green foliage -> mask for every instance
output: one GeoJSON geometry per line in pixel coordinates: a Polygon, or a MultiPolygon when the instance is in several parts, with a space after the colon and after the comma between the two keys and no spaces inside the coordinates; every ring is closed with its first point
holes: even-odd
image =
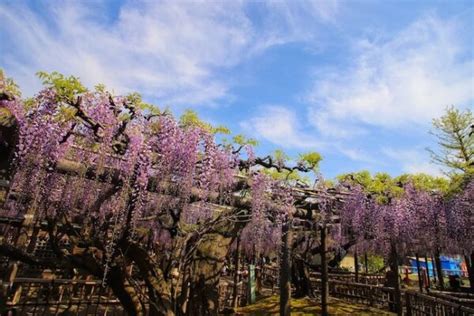
{"type": "Polygon", "coordinates": [[[392,178],[389,174],[385,173],[377,173],[372,176],[369,171],[365,170],[359,172],[353,173],[344,174],[337,176],[338,182],[345,182],[353,184],[361,185],[366,192],[374,196],[377,201],[382,204],[387,203],[391,197],[395,197],[399,196],[403,193],[403,189],[400,182],[396,179],[392,178]]]}
{"type": "Polygon", "coordinates": [[[60,102],[72,103],[75,102],[77,96],[83,93],[87,92],[87,90],[82,84],[77,77],[73,76],[67,77],[57,72],[53,72],[49,73],[41,71],[36,74],[42,81],[43,85],[49,88],[53,88],[57,94],[57,100],[60,102]]]}
{"type": "Polygon", "coordinates": [[[352,173],[347,173],[339,175],[336,177],[339,182],[348,182],[352,184],[358,184],[365,188],[365,189],[369,188],[370,185],[372,181],[372,177],[369,171],[365,170],[363,170],[358,172],[352,173]]]}
{"type": "MultiPolygon", "coordinates": [[[[138,92],[134,92],[129,94],[124,98],[126,98],[126,102],[128,107],[134,109],[134,108],[139,109],[144,112],[151,116],[157,116],[169,114],[169,110],[167,108],[163,111],[160,110],[160,108],[154,105],[144,102],[142,98],[141,94],[137,93],[138,92]]],[[[119,118],[122,120],[127,120],[131,117],[125,113],[119,118]]]]}
{"type": "Polygon", "coordinates": [[[263,173],[268,175],[274,179],[276,180],[289,181],[299,181],[310,184],[309,183],[310,179],[307,177],[302,176],[300,172],[294,171],[283,170],[279,171],[275,169],[271,168],[272,169],[263,169],[262,171],[263,173]]]}
{"type": "Polygon", "coordinates": [[[474,174],[474,117],[472,111],[468,109],[461,111],[453,106],[447,108],[443,116],[439,118],[433,119],[433,124],[434,130],[430,133],[435,136],[439,147],[438,151],[428,149],[434,162],[446,167],[450,170],[450,177],[457,173],[474,174]]]}
{"type": "MultiPolygon", "coordinates": [[[[297,169],[289,170],[281,168],[279,171],[278,168],[270,168],[262,171],[266,174],[270,175],[274,179],[278,180],[291,181],[300,181],[308,184],[310,183],[310,179],[297,169]]],[[[310,170],[317,171],[319,163],[322,159],[321,155],[316,152],[307,152],[309,153],[300,154],[299,159],[297,163],[299,168],[300,167],[306,168],[310,170]]],[[[272,157],[276,165],[283,165],[292,159],[283,151],[278,149],[273,152],[272,157]]],[[[286,167],[291,168],[291,165],[286,167]]]]}
{"type": "Polygon", "coordinates": [[[67,122],[71,120],[75,120],[76,118],[77,109],[73,107],[65,105],[61,105],[58,109],[59,110],[55,118],[57,122],[58,121],[67,122]]]}
{"type": "Polygon", "coordinates": [[[324,179],[323,181],[324,187],[329,188],[334,188],[336,184],[335,181],[328,179],[324,179]]]}
{"type": "Polygon", "coordinates": [[[299,155],[299,161],[300,165],[309,169],[312,169],[313,171],[317,171],[319,167],[319,164],[322,159],[322,157],[319,153],[315,152],[307,152],[309,153],[304,153],[299,155]]]}
{"type": "Polygon", "coordinates": [[[0,69],[0,95],[4,95],[10,97],[8,98],[15,97],[21,97],[21,93],[19,87],[14,81],[12,78],[6,77],[5,73],[4,73],[3,69],[0,69]]]}
{"type": "Polygon", "coordinates": [[[416,188],[420,190],[431,191],[439,192],[444,194],[444,193],[448,192],[450,185],[450,181],[446,178],[441,177],[437,177],[422,173],[416,174],[404,174],[399,176],[394,179],[397,182],[404,184],[411,182],[416,188]]]}
{"type": "Polygon", "coordinates": [[[227,127],[223,126],[213,126],[210,124],[201,120],[196,112],[192,110],[188,109],[181,116],[179,121],[181,126],[186,128],[187,127],[198,127],[203,129],[214,134],[230,134],[230,130],[227,127]]]}
{"type": "Polygon", "coordinates": [[[10,127],[14,124],[15,120],[14,116],[11,113],[7,108],[1,107],[0,108],[0,126],[10,127]]]}
{"type": "Polygon", "coordinates": [[[147,109],[150,105],[144,102],[143,101],[141,94],[137,93],[138,92],[135,92],[128,94],[125,98],[128,106],[131,107],[136,107],[142,109],[147,109]]]}
{"type": "Polygon", "coordinates": [[[276,149],[273,153],[273,155],[272,155],[275,160],[280,163],[284,163],[288,161],[290,158],[284,151],[280,149],[276,149]]]}
{"type": "Polygon", "coordinates": [[[37,107],[38,105],[37,100],[34,98],[26,98],[23,102],[23,104],[25,108],[26,112],[28,112],[37,107]]]}
{"type": "Polygon", "coordinates": [[[248,138],[245,136],[241,134],[236,134],[238,135],[233,136],[232,140],[233,142],[234,143],[241,146],[247,145],[256,146],[258,145],[258,141],[257,140],[252,138],[248,138]]]}
{"type": "MultiPolygon", "coordinates": [[[[0,99],[5,99],[10,100],[16,97],[21,97],[21,93],[17,84],[12,79],[7,77],[2,69],[0,69],[0,99]]],[[[13,125],[15,121],[15,118],[7,108],[2,107],[0,110],[0,126],[4,126],[9,127],[13,125]]]]}
{"type": "Polygon", "coordinates": [[[372,255],[369,254],[367,257],[367,264],[369,273],[374,273],[378,272],[385,266],[383,257],[382,256],[372,255]]]}
{"type": "Polygon", "coordinates": [[[105,93],[107,90],[105,85],[103,84],[98,84],[94,87],[96,91],[96,92],[103,93],[105,93]]]}

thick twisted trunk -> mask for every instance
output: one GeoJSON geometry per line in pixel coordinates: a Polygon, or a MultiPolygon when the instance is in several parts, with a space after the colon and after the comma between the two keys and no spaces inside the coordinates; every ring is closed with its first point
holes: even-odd
{"type": "Polygon", "coordinates": [[[139,299],[138,294],[134,288],[130,284],[126,278],[126,274],[123,270],[116,267],[112,267],[108,273],[108,285],[112,290],[116,297],[118,298],[128,315],[133,316],[141,316],[145,315],[145,310],[139,299]]]}
{"type": "Polygon", "coordinates": [[[129,258],[137,265],[141,276],[147,285],[150,292],[149,294],[150,302],[150,315],[171,316],[175,315],[171,302],[171,296],[170,281],[165,278],[162,271],[158,268],[158,264],[149,256],[148,252],[137,244],[124,240],[120,244],[123,252],[127,254],[125,255],[129,258]]]}
{"type": "Polygon", "coordinates": [[[189,295],[189,299],[187,304],[186,315],[194,315],[198,316],[211,315],[218,315],[219,309],[219,296],[218,287],[222,269],[231,244],[234,238],[218,232],[207,235],[205,240],[198,245],[194,259],[191,266],[191,272],[189,295]]]}
{"type": "Polygon", "coordinates": [[[294,298],[309,297],[313,297],[313,290],[311,284],[308,268],[304,261],[300,258],[295,257],[293,260],[292,269],[292,283],[295,287],[295,291],[294,298]]]}

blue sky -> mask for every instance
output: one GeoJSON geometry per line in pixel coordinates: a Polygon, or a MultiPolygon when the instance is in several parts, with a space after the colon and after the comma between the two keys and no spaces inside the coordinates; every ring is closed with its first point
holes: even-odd
{"type": "Polygon", "coordinates": [[[431,163],[425,147],[434,145],[429,133],[431,118],[441,115],[446,106],[453,104],[461,108],[473,107],[474,96],[474,1],[328,1],[144,1],[0,1],[0,66],[19,83],[25,95],[30,96],[40,89],[40,83],[34,75],[37,70],[55,71],[78,76],[90,87],[98,83],[104,83],[118,94],[137,90],[148,101],[161,107],[169,106],[177,115],[187,108],[197,111],[205,120],[230,127],[232,131],[257,138],[260,142],[257,152],[262,155],[281,148],[291,156],[308,151],[318,151],[324,156],[320,171],[329,179],[340,173],[367,169],[371,171],[386,171],[394,175],[407,172],[425,172],[439,175],[439,168],[431,163]]]}

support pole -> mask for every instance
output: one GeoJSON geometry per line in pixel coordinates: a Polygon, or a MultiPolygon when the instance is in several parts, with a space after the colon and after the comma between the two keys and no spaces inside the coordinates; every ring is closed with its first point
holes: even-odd
{"type": "Polygon", "coordinates": [[[355,273],[355,282],[358,283],[359,283],[359,265],[358,254],[357,249],[355,249],[354,253],[354,257],[355,273]]]}
{"type": "Polygon", "coordinates": [[[470,259],[466,254],[464,257],[465,260],[468,273],[468,276],[470,284],[470,288],[473,293],[474,291],[474,250],[470,255],[470,259]]]}
{"type": "Polygon", "coordinates": [[[444,290],[444,280],[443,276],[441,263],[440,256],[440,251],[438,247],[435,252],[435,260],[437,273],[438,279],[438,284],[440,289],[443,290],[444,290]]]}
{"type": "Polygon", "coordinates": [[[325,224],[322,225],[321,232],[321,300],[322,316],[328,316],[328,294],[329,290],[328,285],[328,268],[326,255],[327,251],[326,239],[327,231],[325,224]]]}
{"type": "Polygon", "coordinates": [[[425,257],[424,257],[425,259],[427,275],[428,289],[431,287],[430,273],[429,266],[428,257],[426,253],[425,252],[425,257]]]}
{"type": "Polygon", "coordinates": [[[366,252],[364,254],[365,272],[367,275],[368,273],[368,256],[366,252]]]}
{"type": "Polygon", "coordinates": [[[423,287],[421,273],[421,269],[420,264],[419,255],[420,254],[416,253],[416,259],[417,273],[418,277],[419,291],[422,292],[423,292],[423,287]]]}
{"type": "Polygon", "coordinates": [[[393,280],[392,280],[394,287],[394,305],[397,315],[401,316],[402,314],[401,296],[400,281],[399,273],[398,260],[398,255],[396,247],[396,245],[392,243],[391,246],[391,260],[390,265],[393,275],[393,280]]]}
{"type": "Polygon", "coordinates": [[[236,248],[234,262],[234,269],[233,286],[232,307],[234,308],[238,307],[238,290],[239,274],[238,274],[240,267],[239,265],[240,261],[240,233],[236,241],[236,248]]]}
{"type": "Polygon", "coordinates": [[[286,220],[282,226],[282,253],[280,265],[280,316],[287,316],[291,315],[290,301],[291,299],[291,282],[290,278],[291,272],[291,247],[292,241],[291,222],[291,218],[287,216],[286,220]]]}
{"type": "Polygon", "coordinates": [[[432,253],[431,258],[432,263],[433,275],[434,282],[436,285],[437,281],[437,274],[436,270],[434,257],[432,253]]]}

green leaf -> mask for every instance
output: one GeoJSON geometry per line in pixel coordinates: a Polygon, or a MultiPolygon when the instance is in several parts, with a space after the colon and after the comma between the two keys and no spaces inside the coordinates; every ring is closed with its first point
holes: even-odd
{"type": "Polygon", "coordinates": [[[43,84],[47,87],[55,90],[57,95],[57,100],[60,102],[65,102],[69,103],[74,102],[77,96],[86,92],[88,90],[83,86],[78,77],[72,76],[67,77],[57,72],[53,72],[49,73],[41,71],[37,72],[37,76],[41,79],[43,84]]]}

